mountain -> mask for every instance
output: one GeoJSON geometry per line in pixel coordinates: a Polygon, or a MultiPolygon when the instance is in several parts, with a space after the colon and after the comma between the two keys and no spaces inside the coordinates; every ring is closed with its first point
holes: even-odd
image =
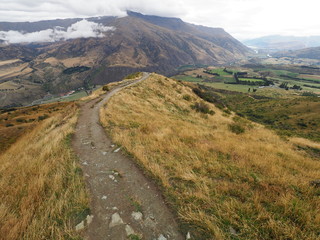
{"type": "MultiPolygon", "coordinates": [[[[32,22],[8,23],[4,22],[0,23],[0,38],[2,42],[0,49],[0,60],[6,61],[4,65],[0,63],[0,82],[10,82],[14,90],[7,92],[5,98],[1,96],[0,106],[11,105],[20,95],[29,96],[34,89],[42,90],[42,94],[37,94],[38,97],[42,97],[48,92],[55,94],[84,86],[96,84],[102,84],[113,81],[117,81],[133,71],[156,71],[163,74],[173,74],[178,67],[185,65],[216,65],[229,63],[245,57],[251,50],[220,28],[212,28],[186,23],[177,18],[169,18],[154,16],[149,16],[129,11],[128,16],[121,18],[111,16],[90,18],[84,20],[80,19],[69,19],[32,22]],[[5,45],[9,41],[15,42],[15,44],[5,45]],[[88,32],[88,26],[93,29],[88,32]]],[[[19,99],[18,103],[25,103],[19,99]]],[[[0,90],[4,87],[0,85],[0,90]]]]}
{"type": "Polygon", "coordinates": [[[271,50],[275,51],[286,50],[294,50],[306,48],[311,47],[315,47],[320,46],[320,36],[301,37],[291,36],[287,36],[274,35],[270,36],[266,36],[259,38],[247,40],[243,41],[244,44],[251,47],[261,49],[271,50]]]}
{"type": "Polygon", "coordinates": [[[276,57],[285,57],[302,58],[313,59],[320,60],[320,47],[315,47],[311,48],[307,48],[293,51],[286,51],[278,52],[273,55],[276,57]]]}

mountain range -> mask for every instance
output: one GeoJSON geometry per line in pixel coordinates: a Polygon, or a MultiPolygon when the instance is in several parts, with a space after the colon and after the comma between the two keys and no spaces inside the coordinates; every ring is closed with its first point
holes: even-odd
{"type": "Polygon", "coordinates": [[[320,60],[320,47],[311,47],[313,48],[308,48],[296,50],[282,51],[278,52],[274,54],[274,57],[289,57],[296,58],[313,59],[320,60]]]}
{"type": "Polygon", "coordinates": [[[258,49],[268,50],[273,51],[292,50],[296,50],[305,48],[316,47],[320,46],[320,36],[301,37],[293,36],[289,36],[273,35],[271,36],[266,36],[258,38],[242,41],[245,45],[258,49]]]}
{"type": "Polygon", "coordinates": [[[150,16],[128,11],[128,15],[121,18],[110,16],[81,19],[64,19],[33,22],[0,22],[0,94],[0,106],[25,104],[48,93],[60,93],[88,85],[103,84],[122,79],[125,75],[137,71],[154,71],[164,74],[173,74],[178,67],[185,65],[220,65],[232,62],[244,57],[252,51],[222,29],[200,26],[184,22],[180,19],[155,16],[150,16]],[[4,94],[1,89],[14,89],[4,94]]]}

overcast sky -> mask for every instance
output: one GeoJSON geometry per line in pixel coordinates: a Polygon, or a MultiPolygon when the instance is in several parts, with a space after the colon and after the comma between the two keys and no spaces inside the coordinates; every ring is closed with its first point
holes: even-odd
{"type": "Polygon", "coordinates": [[[31,21],[60,18],[84,17],[110,15],[117,16],[125,16],[126,9],[148,14],[171,17],[178,17],[188,22],[213,27],[221,27],[238,39],[247,39],[261,36],[278,34],[283,35],[294,35],[299,36],[320,35],[320,0],[207,0],[98,0],[0,0],[0,21],[31,21]]]}

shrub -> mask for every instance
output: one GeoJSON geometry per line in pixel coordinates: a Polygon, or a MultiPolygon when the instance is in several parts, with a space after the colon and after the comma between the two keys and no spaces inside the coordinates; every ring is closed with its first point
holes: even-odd
{"type": "Polygon", "coordinates": [[[203,102],[198,102],[196,103],[195,104],[191,106],[191,108],[197,111],[198,112],[199,112],[212,115],[216,113],[212,110],[210,110],[209,105],[203,102]]]}
{"type": "Polygon", "coordinates": [[[14,124],[9,123],[5,125],[7,126],[5,127],[10,127],[14,126],[14,124]]]}
{"type": "Polygon", "coordinates": [[[110,86],[104,85],[102,89],[104,91],[109,91],[110,90],[109,87],[110,86]]]}
{"type": "Polygon", "coordinates": [[[23,119],[21,118],[17,118],[19,119],[16,119],[16,122],[22,123],[23,122],[27,122],[23,119]]]}
{"type": "Polygon", "coordinates": [[[49,117],[49,115],[45,114],[43,115],[38,117],[38,121],[41,121],[49,117]]]}
{"type": "Polygon", "coordinates": [[[187,94],[185,94],[184,96],[183,94],[183,99],[187,101],[191,101],[191,96],[187,94]]]}
{"type": "Polygon", "coordinates": [[[231,114],[231,112],[228,108],[224,108],[223,111],[225,113],[229,115],[231,114]]]}
{"type": "Polygon", "coordinates": [[[300,95],[305,96],[317,97],[318,96],[316,93],[310,92],[304,92],[300,95]]]}
{"type": "Polygon", "coordinates": [[[244,126],[243,128],[240,124],[233,123],[235,124],[230,124],[229,127],[230,131],[236,134],[240,134],[245,132],[244,126]]]}
{"type": "Polygon", "coordinates": [[[125,79],[134,79],[140,77],[142,74],[142,72],[135,72],[137,73],[133,73],[126,76],[125,79]]]}
{"type": "Polygon", "coordinates": [[[63,74],[68,74],[79,73],[84,72],[90,70],[90,67],[84,66],[77,66],[75,67],[71,67],[64,70],[63,69],[63,74]]]}

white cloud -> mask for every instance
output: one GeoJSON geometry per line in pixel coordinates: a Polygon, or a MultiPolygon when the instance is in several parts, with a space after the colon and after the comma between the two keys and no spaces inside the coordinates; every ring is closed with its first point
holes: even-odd
{"type": "Polygon", "coordinates": [[[41,42],[53,42],[57,41],[64,40],[79,38],[85,38],[94,37],[96,38],[105,37],[105,32],[116,29],[113,27],[109,27],[99,24],[85,20],[81,20],[73,24],[65,30],[65,29],[57,26],[56,28],[52,29],[48,29],[36,32],[26,33],[15,31],[0,31],[0,39],[8,43],[20,43],[41,42]]]}
{"type": "Polygon", "coordinates": [[[240,0],[161,0],[67,0],[0,0],[1,4],[0,9],[0,21],[31,21],[47,19],[80,17],[103,16],[103,15],[122,16],[126,16],[126,10],[131,10],[149,14],[171,17],[179,17],[186,21],[213,27],[220,27],[224,28],[233,35],[240,38],[249,38],[264,35],[276,34],[307,35],[320,35],[319,20],[318,10],[320,6],[319,0],[240,0]]]}

